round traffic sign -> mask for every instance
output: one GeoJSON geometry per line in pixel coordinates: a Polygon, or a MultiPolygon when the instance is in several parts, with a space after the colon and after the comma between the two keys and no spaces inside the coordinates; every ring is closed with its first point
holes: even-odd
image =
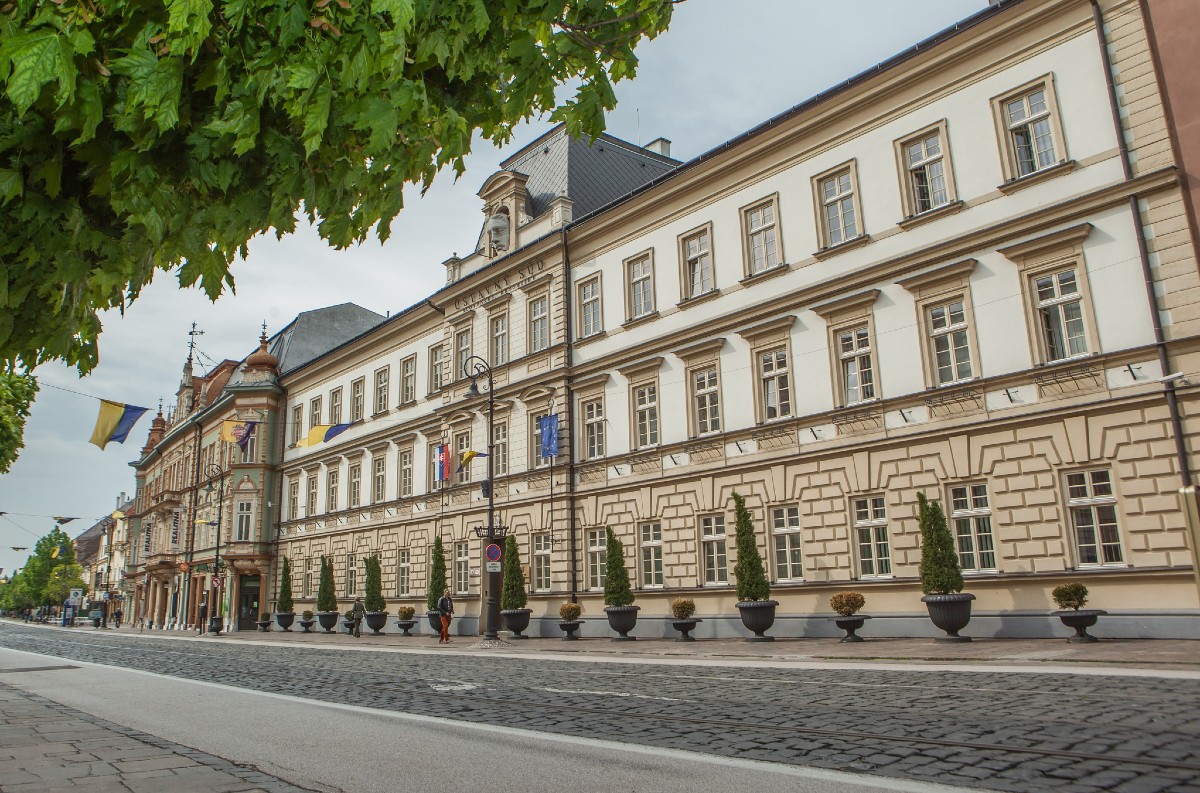
{"type": "Polygon", "coordinates": [[[223,581],[221,576],[214,576],[212,580],[212,588],[218,588],[222,585],[223,581]]]}
{"type": "Polygon", "coordinates": [[[502,552],[500,546],[493,544],[489,544],[486,549],[486,556],[489,561],[497,562],[501,560],[502,552]]]}

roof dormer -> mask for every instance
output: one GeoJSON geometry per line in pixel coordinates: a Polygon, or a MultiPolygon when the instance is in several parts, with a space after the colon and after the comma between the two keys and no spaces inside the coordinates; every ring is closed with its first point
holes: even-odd
{"type": "Polygon", "coordinates": [[[477,195],[484,201],[483,212],[485,219],[476,249],[487,258],[492,259],[514,250],[519,245],[518,230],[531,219],[527,186],[528,176],[520,172],[501,170],[492,175],[484,184],[477,195]]]}

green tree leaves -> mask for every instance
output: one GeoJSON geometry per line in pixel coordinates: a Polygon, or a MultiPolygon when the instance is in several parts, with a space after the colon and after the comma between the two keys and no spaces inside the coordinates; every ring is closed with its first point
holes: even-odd
{"type": "Polygon", "coordinates": [[[16,459],[19,451],[23,446],[24,424],[38,389],[37,383],[30,375],[13,372],[0,372],[0,474],[7,473],[16,459]]]}

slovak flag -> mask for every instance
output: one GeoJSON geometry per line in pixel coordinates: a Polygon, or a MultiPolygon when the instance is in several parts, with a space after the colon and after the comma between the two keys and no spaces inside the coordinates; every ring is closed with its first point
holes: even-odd
{"type": "Polygon", "coordinates": [[[450,481],[452,474],[452,456],[449,444],[443,444],[436,447],[436,482],[443,482],[450,481]]]}

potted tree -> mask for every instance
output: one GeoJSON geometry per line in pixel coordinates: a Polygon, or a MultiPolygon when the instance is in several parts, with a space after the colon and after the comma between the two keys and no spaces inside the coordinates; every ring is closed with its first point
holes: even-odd
{"type": "Polygon", "coordinates": [[[1094,609],[1088,610],[1081,608],[1087,603],[1088,588],[1080,582],[1072,582],[1056,586],[1051,595],[1060,610],[1052,612],[1054,616],[1058,616],[1064,625],[1075,630],[1075,635],[1068,637],[1068,643],[1089,643],[1098,641],[1097,637],[1087,633],[1086,629],[1096,624],[1099,616],[1106,615],[1107,611],[1094,609]]]}
{"type": "Polygon", "coordinates": [[[689,634],[702,619],[693,617],[696,608],[694,600],[686,598],[675,598],[670,605],[673,617],[672,626],[682,635],[675,641],[694,641],[696,639],[689,634]]]}
{"type": "Polygon", "coordinates": [[[312,627],[315,623],[314,614],[311,610],[304,610],[301,615],[301,619],[298,624],[302,627],[304,633],[312,633],[312,627]]]}
{"type": "Polygon", "coordinates": [[[295,619],[293,596],[292,592],[290,567],[288,558],[284,556],[282,560],[279,595],[277,601],[276,621],[285,632],[289,632],[295,619]]]}
{"type": "Polygon", "coordinates": [[[333,633],[338,621],[337,601],[334,591],[333,567],[331,562],[322,555],[320,577],[316,604],[318,621],[327,634],[333,633]]]}
{"type": "Polygon", "coordinates": [[[635,598],[631,589],[628,572],[625,563],[622,544],[610,527],[606,527],[607,542],[606,547],[604,594],[605,612],[608,618],[610,628],[620,634],[612,641],[629,641],[637,639],[627,634],[634,629],[640,607],[633,605],[635,598]]]}
{"type": "Polygon", "coordinates": [[[958,632],[969,623],[971,615],[971,603],[976,597],[972,594],[962,592],[964,582],[954,541],[948,527],[940,502],[928,500],[923,493],[918,493],[918,517],[921,534],[921,559],[919,569],[923,595],[931,621],[947,635],[936,638],[937,642],[970,642],[970,637],[960,636],[958,632]]]}
{"type": "Polygon", "coordinates": [[[267,632],[270,630],[271,620],[271,616],[269,612],[262,612],[259,619],[256,623],[260,632],[267,632]]]}
{"type": "Polygon", "coordinates": [[[366,612],[364,617],[367,627],[371,629],[373,635],[383,635],[380,630],[385,626],[388,615],[386,609],[386,602],[382,596],[381,569],[380,561],[377,554],[373,554],[364,561],[365,573],[363,606],[366,612]]]}
{"type": "Polygon", "coordinates": [[[560,622],[559,626],[565,633],[563,640],[578,640],[579,637],[575,634],[580,628],[583,622],[580,618],[582,611],[580,604],[573,602],[566,602],[561,605],[559,609],[560,622]]]}
{"type": "Polygon", "coordinates": [[[769,598],[769,587],[762,558],[758,550],[752,517],[741,494],[732,493],[735,507],[737,559],[734,570],[738,601],[737,605],[744,626],[755,634],[746,641],[774,641],[773,637],[766,636],[764,632],[772,627],[778,602],[769,598]]]}
{"type": "Polygon", "coordinates": [[[865,606],[865,598],[861,593],[850,591],[834,594],[829,601],[831,608],[838,614],[834,619],[836,626],[846,632],[839,642],[843,643],[863,641],[862,637],[858,636],[855,631],[862,628],[869,616],[857,614],[865,606]]]}
{"type": "Polygon", "coordinates": [[[445,560],[443,545],[440,535],[434,541],[430,556],[430,570],[426,602],[427,608],[427,619],[431,629],[435,635],[440,635],[441,629],[441,615],[437,608],[438,601],[446,588],[447,582],[445,560]]]}
{"type": "Polygon", "coordinates": [[[529,639],[521,633],[529,627],[531,609],[526,608],[527,598],[524,575],[521,568],[518,545],[515,536],[509,535],[505,541],[503,572],[503,584],[500,607],[506,629],[513,633],[513,639],[529,639]]]}
{"type": "Polygon", "coordinates": [[[402,606],[398,608],[398,620],[395,625],[403,631],[403,636],[411,636],[411,630],[416,626],[416,621],[413,619],[415,614],[415,608],[411,606],[402,606]]]}

